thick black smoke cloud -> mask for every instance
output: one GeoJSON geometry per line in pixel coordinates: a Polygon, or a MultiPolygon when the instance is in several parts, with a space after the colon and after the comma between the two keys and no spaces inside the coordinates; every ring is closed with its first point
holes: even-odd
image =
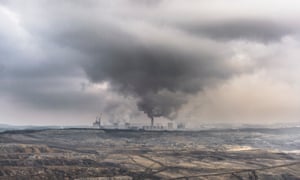
{"type": "MultiPolygon", "coordinates": [[[[178,109],[186,102],[187,96],[195,94],[203,88],[218,80],[227,78],[237,72],[227,63],[230,55],[226,53],[224,44],[220,44],[209,38],[237,38],[233,35],[251,38],[257,35],[261,38],[266,37],[268,29],[256,22],[246,23],[234,22],[235,26],[231,30],[231,24],[226,25],[213,24],[195,28],[194,24],[175,27],[171,24],[165,27],[160,21],[156,22],[152,19],[147,22],[147,17],[141,19],[135,14],[124,12],[124,17],[120,17],[120,14],[113,11],[107,13],[105,9],[106,3],[102,1],[97,12],[102,10],[104,13],[96,18],[92,18],[95,12],[88,13],[85,9],[79,8],[76,3],[67,2],[61,8],[53,7],[57,15],[50,11],[46,13],[46,17],[50,17],[47,22],[49,27],[56,27],[52,31],[42,26],[30,30],[34,32],[41,33],[47,38],[62,46],[70,47],[86,55],[86,59],[82,60],[80,64],[90,81],[96,83],[109,82],[113,90],[125,96],[132,96],[138,99],[137,104],[138,109],[146,113],[150,118],[163,116],[171,119],[175,117],[178,109]],[[263,28],[255,29],[256,25],[263,28]],[[194,33],[197,29],[201,33],[194,33]],[[63,7],[68,7],[66,12],[63,7]]],[[[127,1],[127,10],[136,11],[140,10],[138,6],[142,6],[154,10],[160,1],[154,1],[150,7],[146,1],[141,2],[127,1]]],[[[273,34],[274,38],[281,35],[281,32],[273,34]]],[[[118,7],[109,7],[114,9],[118,7]]]]}
{"type": "Polygon", "coordinates": [[[206,85],[214,79],[220,79],[228,77],[232,73],[228,67],[217,53],[215,54],[211,51],[198,52],[195,54],[187,53],[186,50],[190,44],[180,44],[180,48],[176,49],[165,45],[157,47],[150,42],[144,43],[137,40],[137,38],[125,36],[114,42],[114,39],[109,40],[104,44],[99,44],[95,43],[97,48],[97,53],[90,51],[90,53],[94,53],[93,57],[89,60],[85,61],[82,65],[86,73],[92,82],[102,82],[107,81],[111,83],[113,89],[124,95],[134,96],[138,98],[137,107],[144,112],[150,117],[156,117],[163,116],[169,118],[174,118],[178,109],[186,102],[185,97],[191,94],[197,93],[202,87],[206,85]],[[126,38],[131,43],[121,42],[126,38]]]}
{"type": "Polygon", "coordinates": [[[73,26],[72,29],[65,29],[60,35],[55,37],[61,44],[71,47],[88,54],[88,58],[80,63],[88,78],[94,83],[109,82],[113,90],[125,96],[135,96],[138,100],[137,105],[139,110],[143,111],[150,117],[157,117],[161,116],[169,118],[174,118],[178,109],[186,102],[186,96],[197,93],[199,90],[213,81],[230,76],[233,72],[224,59],[222,50],[217,47],[211,48],[209,44],[214,43],[207,40],[203,40],[195,41],[188,37],[183,38],[181,43],[180,35],[185,36],[184,34],[171,31],[161,32],[157,33],[154,29],[153,34],[136,35],[127,30],[123,30],[111,24],[101,23],[96,27],[83,27],[73,26]],[[160,36],[164,39],[152,40],[152,36],[160,36]],[[99,32],[95,33],[93,29],[98,28],[99,32]],[[196,47],[201,45],[201,48],[196,47]]]}
{"type": "Polygon", "coordinates": [[[205,86],[217,80],[226,78],[235,72],[226,62],[227,54],[218,43],[205,38],[199,38],[170,27],[164,27],[155,23],[142,23],[129,20],[125,23],[118,18],[114,17],[107,18],[89,19],[80,11],[74,16],[74,12],[70,11],[70,15],[66,16],[62,19],[54,18],[48,21],[50,27],[55,27],[55,30],[47,29],[40,27],[30,30],[34,32],[46,34],[46,37],[63,47],[71,48],[85,55],[86,58],[82,59],[79,63],[90,81],[96,83],[109,82],[113,90],[124,96],[134,96],[137,100],[137,108],[146,113],[148,117],[158,117],[162,116],[172,119],[176,117],[176,112],[186,101],[187,96],[197,93],[205,86]]]}

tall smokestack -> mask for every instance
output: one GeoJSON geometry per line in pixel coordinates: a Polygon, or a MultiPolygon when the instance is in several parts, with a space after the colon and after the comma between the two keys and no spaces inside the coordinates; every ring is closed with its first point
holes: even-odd
{"type": "Polygon", "coordinates": [[[153,128],[154,124],[154,117],[153,116],[149,117],[151,118],[151,128],[153,128]]]}

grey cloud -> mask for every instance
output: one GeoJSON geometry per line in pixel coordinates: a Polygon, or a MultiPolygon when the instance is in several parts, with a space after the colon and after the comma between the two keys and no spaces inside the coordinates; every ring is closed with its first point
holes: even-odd
{"type": "Polygon", "coordinates": [[[5,69],[5,66],[1,63],[0,62],[0,74],[3,75],[1,73],[3,73],[5,69]]]}
{"type": "MultiPolygon", "coordinates": [[[[74,116],[74,120],[87,116],[93,116],[101,111],[105,111],[105,120],[115,121],[121,117],[125,112],[128,116],[135,112],[135,105],[111,92],[107,91],[90,92],[91,87],[88,86],[82,91],[80,84],[87,81],[82,74],[79,74],[74,66],[67,66],[67,64],[62,65],[62,64],[49,63],[41,64],[31,67],[32,66],[20,67],[14,67],[14,69],[6,68],[0,77],[0,99],[10,105],[12,104],[16,109],[12,110],[12,112],[20,113],[23,112],[32,112],[33,114],[46,113],[45,117],[38,116],[35,118],[40,120],[43,123],[53,124],[53,122],[43,122],[46,117],[56,117],[68,114],[74,116]]],[[[20,119],[20,121],[25,121],[25,119],[20,119]]]]}
{"type": "Polygon", "coordinates": [[[140,5],[148,6],[152,6],[157,5],[163,1],[164,0],[129,0],[129,2],[140,5]]]}
{"type": "MultiPolygon", "coordinates": [[[[133,96],[139,99],[137,104],[138,108],[146,113],[149,117],[154,116],[164,116],[170,118],[185,101],[184,97],[190,94],[196,93],[213,80],[227,78],[233,73],[231,68],[225,62],[218,49],[206,50],[199,50],[193,54],[189,53],[191,45],[178,42],[179,47],[173,47],[161,42],[155,42],[147,41],[131,34],[110,24],[100,23],[100,27],[95,25],[99,22],[91,23],[99,30],[95,33],[91,26],[83,27],[79,21],[77,24],[73,24],[71,29],[65,29],[55,38],[57,42],[87,54],[89,57],[81,62],[82,67],[91,81],[96,83],[100,82],[109,81],[113,89],[121,94],[133,96]],[[177,98],[177,92],[181,92],[182,98],[177,98]],[[160,91],[168,91],[168,94],[161,94],[160,91]]],[[[172,38],[176,38],[175,34],[172,38]]]]}
{"type": "MultiPolygon", "coordinates": [[[[198,92],[204,86],[212,79],[224,79],[232,74],[231,70],[226,64],[223,59],[215,50],[199,52],[196,54],[190,54],[186,53],[186,49],[190,48],[188,44],[181,44],[181,48],[175,49],[162,44],[159,48],[150,42],[144,43],[136,37],[132,37],[122,32],[115,32],[116,36],[110,35],[103,37],[101,32],[96,34],[86,34],[80,30],[75,37],[79,37],[84,41],[73,41],[68,45],[87,52],[90,57],[81,63],[84,70],[91,81],[98,82],[109,81],[117,92],[126,95],[136,96],[140,100],[137,104],[140,110],[144,111],[149,117],[156,116],[164,116],[170,118],[172,113],[176,111],[185,101],[176,97],[176,92],[183,92],[182,97],[198,92]],[[174,92],[167,96],[158,93],[163,90],[174,92]],[[90,44],[85,46],[87,40],[90,44]],[[159,113],[154,113],[154,111],[159,111],[159,113]]],[[[60,41],[67,42],[61,36],[60,41]]],[[[104,32],[105,35],[110,32],[104,32]]]]}
{"type": "Polygon", "coordinates": [[[61,63],[63,64],[55,63],[43,63],[45,64],[26,65],[28,66],[23,65],[23,66],[19,64],[19,66],[15,65],[12,68],[11,65],[3,66],[3,70],[2,75],[0,79],[9,79],[14,80],[21,79],[27,81],[25,80],[44,79],[56,79],[63,78],[61,79],[72,77],[77,77],[81,75],[80,71],[76,65],[61,63]]]}
{"type": "MultiPolygon", "coordinates": [[[[173,118],[179,108],[186,102],[185,97],[196,93],[213,80],[226,78],[235,72],[226,64],[223,55],[218,48],[212,49],[205,47],[204,49],[191,47],[195,45],[189,44],[189,35],[181,37],[175,37],[179,34],[172,34],[177,29],[171,29],[171,32],[162,32],[162,36],[170,36],[169,39],[154,41],[145,39],[148,37],[156,39],[157,34],[150,34],[145,37],[141,37],[131,33],[125,28],[131,28],[131,24],[121,23],[122,18],[114,14],[103,14],[105,18],[101,17],[92,19],[88,18],[88,9],[82,9],[74,2],[62,3],[62,7],[69,7],[63,11],[60,7],[50,5],[49,10],[43,11],[43,16],[47,18],[47,25],[38,17],[32,17],[38,24],[28,29],[31,34],[37,33],[37,35],[47,39],[61,47],[68,47],[85,54],[87,58],[81,60],[80,64],[88,77],[91,81],[96,83],[108,81],[115,91],[126,96],[132,96],[138,99],[137,105],[139,109],[143,111],[150,117],[157,116],[161,116],[173,118]],[[174,41],[177,45],[177,47],[168,42],[163,41],[174,41]],[[59,14],[64,14],[64,17],[60,17],[59,14]],[[181,93],[180,98],[177,93],[181,93]]],[[[57,98],[46,98],[47,94],[43,94],[36,93],[36,97],[20,90],[20,95],[23,92],[28,101],[32,101],[38,104],[45,102],[52,106],[57,106],[64,103],[57,98]]],[[[45,66],[47,69],[41,71],[37,69],[31,73],[27,72],[26,76],[36,76],[41,75],[53,77],[54,74],[65,75],[62,71],[64,69],[68,72],[68,68],[54,69],[49,66],[45,66]]],[[[156,24],[147,23],[150,27],[159,28],[156,24]]],[[[200,40],[200,46],[207,46],[200,40]]],[[[142,3],[150,3],[150,1],[146,1],[142,3]]],[[[138,3],[134,1],[129,1],[132,3],[138,3]]],[[[22,70],[17,73],[22,74],[22,70]]],[[[71,102],[67,98],[66,102],[71,102]]]]}
{"type": "Polygon", "coordinates": [[[292,34],[294,30],[292,28],[285,25],[279,22],[275,22],[271,20],[263,19],[239,19],[235,20],[225,20],[221,22],[199,23],[195,22],[182,26],[184,30],[186,30],[192,33],[195,33],[199,35],[210,37],[214,39],[225,40],[223,41],[240,39],[244,40],[257,41],[267,42],[280,40],[283,36],[287,35],[292,34]]]}
{"type": "MultiPolygon", "coordinates": [[[[286,35],[293,33],[293,29],[283,25],[279,22],[269,20],[263,17],[255,19],[227,19],[220,21],[203,22],[206,18],[197,20],[179,20],[174,16],[167,16],[163,11],[171,1],[164,1],[164,7],[159,6],[162,1],[156,0],[120,0],[113,3],[106,1],[29,1],[30,10],[23,8],[21,1],[11,5],[12,9],[17,11],[22,19],[21,24],[33,38],[34,44],[42,48],[47,63],[41,62],[30,65],[19,60],[29,60],[35,56],[25,55],[13,47],[10,39],[5,43],[0,41],[0,52],[7,52],[5,57],[16,61],[11,67],[4,62],[5,71],[2,72],[2,80],[9,80],[10,84],[2,84],[2,90],[14,97],[33,106],[47,109],[86,108],[95,109],[98,100],[101,108],[113,117],[113,111],[129,111],[125,108],[118,108],[127,105],[124,99],[118,96],[119,100],[109,101],[102,95],[98,98],[94,95],[83,95],[87,87],[82,88],[78,81],[78,92],[73,90],[72,77],[86,78],[93,83],[109,82],[112,90],[125,97],[133,97],[138,109],[144,112],[150,117],[157,117],[162,116],[172,119],[183,104],[187,103],[188,97],[196,94],[207,86],[241,72],[230,66],[227,60],[233,56],[225,43],[232,40],[247,40],[263,42],[277,41],[286,35]],[[150,12],[142,12],[146,9],[150,12]]],[[[187,6],[193,6],[187,2],[187,6]]],[[[132,106],[132,101],[128,104],[132,106]]]]}

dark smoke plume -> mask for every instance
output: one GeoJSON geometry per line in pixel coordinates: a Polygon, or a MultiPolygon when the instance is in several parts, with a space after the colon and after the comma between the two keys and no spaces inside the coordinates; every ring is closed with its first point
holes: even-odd
{"type": "Polygon", "coordinates": [[[193,54],[186,53],[184,48],[188,48],[188,44],[182,44],[182,49],[174,49],[168,46],[161,47],[150,44],[145,44],[140,42],[135,39],[131,39],[127,45],[121,37],[117,42],[113,40],[101,45],[102,46],[97,52],[101,52],[83,64],[86,73],[93,82],[100,82],[107,81],[111,84],[113,89],[122,94],[138,97],[138,109],[146,113],[150,118],[163,116],[172,119],[176,117],[176,112],[186,101],[186,96],[196,93],[204,86],[216,79],[224,78],[231,74],[226,65],[220,58],[220,57],[212,52],[208,52],[204,51],[193,54]]]}
{"type": "MultiPolygon", "coordinates": [[[[48,27],[55,27],[54,30],[47,28],[41,28],[33,29],[32,32],[42,32],[45,36],[61,46],[67,47],[81,53],[84,57],[79,62],[90,81],[96,83],[109,82],[113,90],[125,96],[132,96],[138,99],[137,105],[138,109],[146,113],[150,118],[162,116],[172,119],[176,117],[176,112],[187,100],[187,96],[197,93],[205,86],[220,79],[226,78],[235,72],[228,64],[227,60],[229,55],[224,50],[224,46],[206,38],[198,36],[193,33],[184,32],[174,27],[164,27],[157,23],[139,21],[142,23],[136,23],[135,17],[131,17],[132,21],[122,17],[117,13],[111,14],[103,8],[104,14],[100,15],[97,14],[97,18],[92,18],[85,9],[79,9],[76,3],[67,3],[67,7],[74,4],[74,10],[70,9],[67,13],[64,8],[53,7],[58,16],[50,11],[43,12],[51,14],[53,18],[47,21],[48,27]],[[58,13],[62,13],[63,19],[58,13]]],[[[129,2],[136,4],[134,0],[129,2]]],[[[107,4],[104,0],[102,5],[107,4]]]]}

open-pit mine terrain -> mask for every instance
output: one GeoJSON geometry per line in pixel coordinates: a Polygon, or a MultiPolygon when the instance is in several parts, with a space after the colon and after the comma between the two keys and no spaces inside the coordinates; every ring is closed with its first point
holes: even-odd
{"type": "Polygon", "coordinates": [[[78,179],[82,180],[107,179],[183,179],[289,179],[300,179],[300,128],[280,128],[278,129],[238,129],[191,131],[140,131],[118,130],[78,129],[20,130],[1,132],[0,137],[0,179],[78,179]]]}

